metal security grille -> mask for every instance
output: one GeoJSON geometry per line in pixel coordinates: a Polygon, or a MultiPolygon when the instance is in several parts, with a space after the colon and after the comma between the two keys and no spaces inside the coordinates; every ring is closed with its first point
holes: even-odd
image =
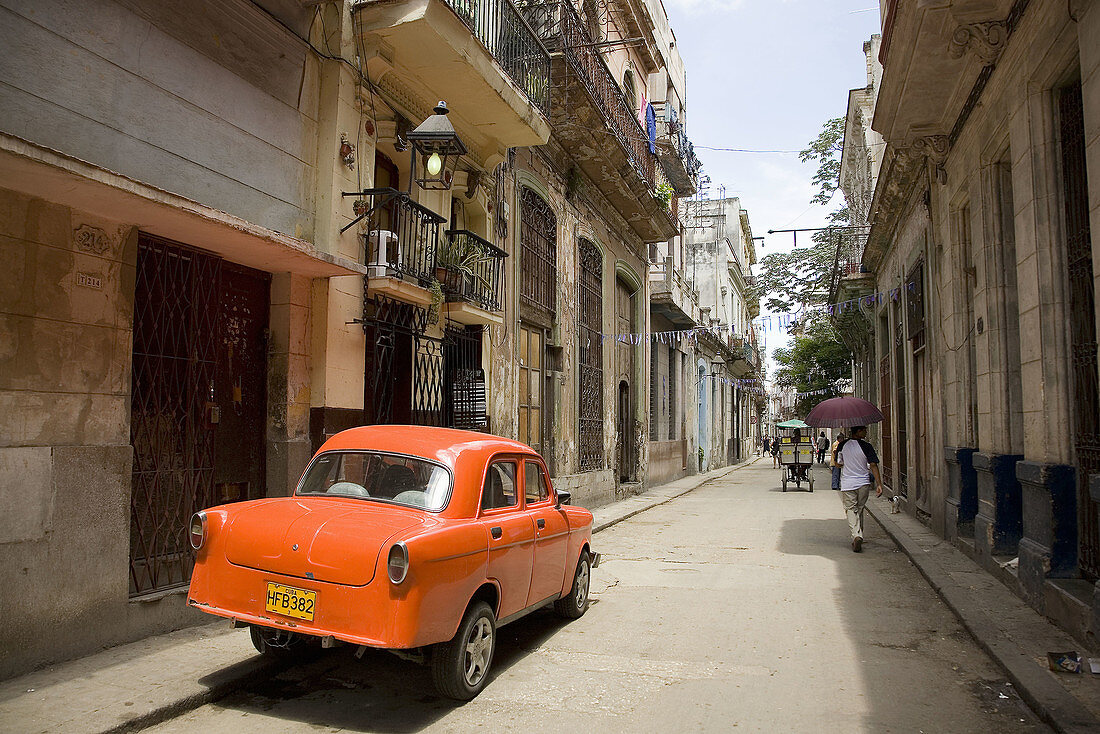
{"type": "Polygon", "coordinates": [[[924,346],[925,336],[925,316],[924,293],[923,261],[918,261],[911,270],[906,280],[907,293],[906,298],[908,335],[912,343],[912,348],[915,352],[924,346]]]}
{"type": "Polygon", "coordinates": [[[187,584],[194,562],[186,535],[190,515],[215,503],[214,480],[215,449],[212,416],[219,326],[220,258],[142,235],[139,242],[136,276],[132,385],[131,441],[134,451],[131,499],[130,559],[130,595],[139,595],[187,584]]]}
{"type": "Polygon", "coordinates": [[[444,425],[444,392],[443,388],[444,356],[443,340],[419,334],[414,334],[414,351],[415,355],[412,398],[412,421],[413,425],[440,426],[444,425]]]}
{"type": "Polygon", "coordinates": [[[452,328],[446,331],[444,341],[445,369],[445,385],[449,386],[448,402],[445,418],[446,424],[456,428],[485,431],[489,430],[486,401],[485,373],[481,366],[481,346],[482,326],[474,326],[463,329],[452,328]]]}
{"type": "Polygon", "coordinates": [[[677,437],[676,425],[677,407],[677,398],[678,388],[676,379],[677,369],[677,353],[674,347],[669,346],[668,353],[668,385],[669,392],[668,405],[669,417],[668,424],[668,440],[675,440],[677,437]]]}
{"type": "Polygon", "coordinates": [[[582,239],[579,244],[580,279],[578,317],[579,323],[578,339],[580,379],[579,436],[581,471],[601,469],[604,462],[603,367],[601,330],[602,318],[602,260],[600,252],[592,242],[582,239]]]}
{"type": "Polygon", "coordinates": [[[363,326],[366,337],[365,419],[368,424],[384,424],[413,422],[414,394],[420,406],[430,403],[423,390],[416,387],[421,378],[416,369],[431,362],[426,358],[422,360],[414,342],[427,326],[428,313],[425,309],[380,295],[370,295],[364,297],[364,313],[363,326]]]}
{"type": "Polygon", "coordinates": [[[893,470],[891,424],[891,400],[892,390],[890,368],[890,357],[887,353],[881,360],[879,368],[880,382],[880,410],[884,417],[881,427],[882,450],[880,458],[883,482],[889,486],[893,487],[893,470]]]}
{"type": "Polygon", "coordinates": [[[1092,578],[1100,577],[1100,530],[1097,514],[1097,505],[1091,498],[1087,486],[1089,475],[1100,472],[1100,400],[1097,393],[1097,350],[1094,291],[1086,171],[1082,95],[1080,85],[1062,90],[1059,102],[1069,284],[1069,309],[1074,418],[1073,432],[1078,486],[1079,563],[1083,573],[1092,578]]]}
{"type": "Polygon", "coordinates": [[[556,216],[548,203],[532,190],[521,186],[521,285],[520,294],[522,303],[533,308],[546,319],[552,318],[556,310],[556,216]]]}
{"type": "Polygon", "coordinates": [[[905,360],[905,340],[903,336],[904,331],[900,304],[895,303],[895,333],[894,348],[895,356],[894,367],[896,376],[895,381],[895,399],[894,408],[896,412],[896,442],[898,450],[897,477],[896,491],[904,497],[908,497],[908,472],[906,391],[907,387],[905,360]]]}

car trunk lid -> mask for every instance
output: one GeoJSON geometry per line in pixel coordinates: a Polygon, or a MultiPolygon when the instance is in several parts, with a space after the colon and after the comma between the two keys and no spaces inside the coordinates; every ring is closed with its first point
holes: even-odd
{"type": "Polygon", "coordinates": [[[239,509],[229,526],[225,547],[227,560],[233,564],[284,575],[352,586],[365,586],[373,580],[378,557],[390,537],[424,520],[418,513],[358,500],[289,498],[259,503],[239,509]]]}

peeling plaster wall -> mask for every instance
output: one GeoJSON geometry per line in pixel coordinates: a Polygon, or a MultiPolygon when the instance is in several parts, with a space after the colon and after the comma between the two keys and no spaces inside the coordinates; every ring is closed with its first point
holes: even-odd
{"type": "MultiPolygon", "coordinates": [[[[618,381],[614,341],[604,341],[604,470],[579,472],[578,458],[577,283],[578,240],[582,237],[594,242],[603,252],[603,333],[615,333],[615,295],[616,263],[625,263],[635,274],[645,273],[644,248],[624,222],[609,221],[604,206],[597,205],[600,194],[587,180],[581,190],[567,196],[566,175],[545,155],[532,149],[519,149],[506,186],[510,216],[508,244],[510,266],[507,271],[508,296],[503,325],[491,327],[490,416],[493,433],[515,437],[517,429],[517,387],[516,333],[519,321],[518,279],[521,267],[519,206],[518,191],[525,184],[546,195],[558,219],[557,264],[558,274],[557,309],[552,342],[561,347],[559,369],[553,377],[547,400],[555,401],[553,462],[556,486],[572,491],[576,503],[594,508],[615,500],[618,487],[615,474],[616,444],[615,405],[618,381]]],[[[643,342],[635,349],[635,373],[631,380],[635,405],[636,477],[645,478],[648,455],[648,350],[643,342]]],[[[648,330],[648,288],[644,281],[635,299],[638,305],[636,323],[638,331],[648,330]]]]}

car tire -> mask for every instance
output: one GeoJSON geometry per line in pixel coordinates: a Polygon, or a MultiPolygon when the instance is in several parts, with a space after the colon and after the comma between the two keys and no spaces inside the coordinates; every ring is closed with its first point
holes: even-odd
{"type": "Polygon", "coordinates": [[[556,612],[565,618],[574,619],[581,617],[589,607],[589,595],[591,575],[591,562],[588,553],[582,552],[573,578],[573,582],[568,595],[554,602],[554,607],[556,612]]]}
{"type": "Polygon", "coordinates": [[[487,683],[496,641],[496,618],[490,606],[483,602],[476,602],[469,607],[455,636],[450,641],[436,645],[432,652],[431,664],[433,683],[441,696],[457,700],[466,701],[476,697],[487,683]]]}
{"type": "Polygon", "coordinates": [[[256,625],[250,625],[250,632],[251,641],[257,651],[265,657],[291,662],[304,662],[314,656],[319,648],[306,637],[301,635],[256,625]]]}

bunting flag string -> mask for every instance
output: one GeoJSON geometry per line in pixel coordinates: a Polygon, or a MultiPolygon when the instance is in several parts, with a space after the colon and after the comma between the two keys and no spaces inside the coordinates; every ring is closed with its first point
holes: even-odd
{"type": "Polygon", "coordinates": [[[700,334],[710,334],[716,336],[724,336],[729,335],[735,338],[739,338],[736,325],[729,325],[722,324],[710,326],[699,326],[688,329],[652,332],[606,333],[599,333],[601,340],[611,340],[621,343],[636,345],[647,339],[666,344],[678,344],[684,340],[696,342],[700,334]]]}
{"type": "Polygon", "coordinates": [[[830,315],[843,314],[857,309],[861,311],[867,308],[872,308],[887,302],[897,302],[901,297],[903,293],[915,293],[917,289],[916,281],[910,281],[900,285],[837,303],[814,306],[807,306],[792,314],[778,314],[765,316],[756,320],[755,324],[765,331],[789,329],[793,325],[798,325],[801,316],[816,313],[824,312],[830,315]]]}

